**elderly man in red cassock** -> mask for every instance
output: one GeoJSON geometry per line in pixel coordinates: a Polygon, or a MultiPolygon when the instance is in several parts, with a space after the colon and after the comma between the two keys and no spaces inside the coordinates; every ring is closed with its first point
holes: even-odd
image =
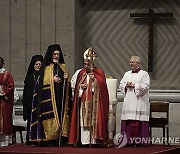
{"type": "Polygon", "coordinates": [[[12,130],[12,114],[13,110],[14,94],[14,82],[13,78],[10,73],[3,68],[4,62],[4,60],[1,56],[0,59],[0,147],[3,146],[8,146],[10,142],[11,138],[12,130]]]}
{"type": "Polygon", "coordinates": [[[71,122],[70,129],[69,144],[80,145],[87,147],[105,145],[107,144],[108,136],[108,120],[109,102],[109,98],[107,86],[104,72],[100,69],[94,66],[94,59],[96,55],[96,54],[94,50],[95,49],[89,48],[85,51],[84,56],[84,67],[79,73],[77,77],[76,82],[74,94],[74,104],[72,112],[71,122]]]}

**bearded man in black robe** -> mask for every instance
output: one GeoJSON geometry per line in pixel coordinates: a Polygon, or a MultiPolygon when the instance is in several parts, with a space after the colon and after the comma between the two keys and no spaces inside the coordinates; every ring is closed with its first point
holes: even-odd
{"type": "Polygon", "coordinates": [[[32,111],[32,118],[30,130],[30,140],[35,141],[39,141],[41,146],[57,146],[66,145],[68,140],[69,132],[69,120],[70,108],[72,100],[72,93],[69,78],[68,72],[64,60],[62,51],[59,44],[53,44],[48,47],[42,66],[40,70],[41,75],[40,77],[39,84],[36,91],[34,95],[33,101],[35,105],[32,111]]]}

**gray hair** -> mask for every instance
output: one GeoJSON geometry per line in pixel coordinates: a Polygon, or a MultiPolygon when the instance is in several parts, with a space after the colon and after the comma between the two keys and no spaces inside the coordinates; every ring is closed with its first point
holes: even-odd
{"type": "Polygon", "coordinates": [[[136,59],[137,62],[140,63],[140,57],[138,56],[132,56],[130,57],[136,59]]]}

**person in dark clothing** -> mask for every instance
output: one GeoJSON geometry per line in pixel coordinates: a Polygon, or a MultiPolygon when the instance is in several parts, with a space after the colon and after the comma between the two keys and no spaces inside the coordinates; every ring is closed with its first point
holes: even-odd
{"type": "Polygon", "coordinates": [[[30,131],[31,129],[30,136],[31,141],[39,141],[40,146],[59,146],[66,145],[68,140],[69,132],[69,124],[70,110],[72,99],[72,94],[68,72],[65,64],[63,56],[62,51],[59,44],[54,44],[49,46],[45,55],[42,66],[40,72],[41,74],[38,87],[35,95],[34,101],[38,105],[33,110],[30,131]]]}
{"type": "Polygon", "coordinates": [[[24,82],[23,99],[23,118],[25,122],[27,119],[27,131],[26,140],[26,144],[31,144],[33,143],[29,141],[29,133],[31,117],[32,105],[33,94],[35,85],[36,85],[36,81],[37,83],[40,76],[39,71],[42,64],[43,58],[43,56],[41,55],[34,55],[32,58],[30,63],[28,69],[24,82]]]}

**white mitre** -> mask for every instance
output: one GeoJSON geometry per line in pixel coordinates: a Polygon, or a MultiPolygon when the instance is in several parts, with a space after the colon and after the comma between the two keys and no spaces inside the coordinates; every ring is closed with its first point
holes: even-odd
{"type": "MultiPolygon", "coordinates": [[[[84,56],[84,61],[86,59],[90,60],[90,56],[86,56],[89,54],[89,50],[91,50],[91,48],[87,48],[89,49],[85,50],[84,54],[83,58],[84,56]]],[[[95,57],[93,57],[93,60],[95,60],[95,57]]]]}

